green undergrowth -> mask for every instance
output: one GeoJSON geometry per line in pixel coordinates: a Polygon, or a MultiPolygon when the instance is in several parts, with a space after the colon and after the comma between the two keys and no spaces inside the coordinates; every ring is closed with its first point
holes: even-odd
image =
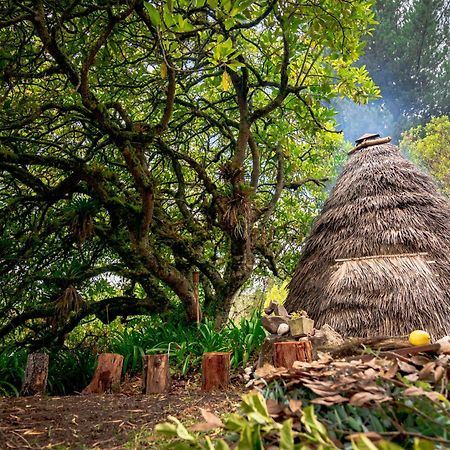
{"type": "MultiPolygon", "coordinates": [[[[347,403],[336,404],[327,406],[323,405],[314,405],[316,415],[326,428],[331,439],[345,447],[345,443],[350,441],[351,437],[359,434],[374,437],[375,441],[381,438],[391,440],[390,447],[380,446],[394,450],[400,448],[419,450],[445,449],[450,448],[450,402],[445,396],[436,392],[431,384],[424,381],[411,382],[404,377],[400,377],[391,384],[389,394],[392,400],[363,406],[357,406],[347,403]],[[408,388],[422,391],[423,395],[412,396],[405,393],[408,388]]],[[[305,387],[289,388],[286,384],[275,381],[269,384],[263,391],[264,396],[268,399],[274,400],[287,407],[291,400],[301,400],[303,409],[318,396],[305,387]]],[[[448,394],[450,385],[442,389],[448,394]]],[[[362,447],[367,450],[376,449],[372,447],[362,447]]]]}
{"type": "Polygon", "coordinates": [[[170,364],[172,369],[183,377],[200,369],[203,352],[231,352],[231,366],[233,370],[247,365],[255,353],[260,347],[266,335],[259,318],[255,316],[250,319],[242,319],[237,323],[231,321],[220,330],[215,330],[213,322],[207,319],[198,325],[189,326],[175,321],[168,323],[152,323],[151,325],[117,331],[112,334],[109,349],[114,352],[124,355],[124,370],[133,373],[141,370],[142,356],[148,354],[169,353],[170,364]]]}
{"type": "MultiPolygon", "coordinates": [[[[212,321],[207,319],[198,324],[187,324],[174,317],[167,321],[152,317],[131,319],[126,324],[116,321],[107,326],[97,322],[85,324],[77,328],[67,337],[65,347],[56,351],[44,350],[50,355],[48,386],[47,390],[49,395],[65,395],[81,391],[89,382],[94,372],[98,354],[104,352],[118,353],[124,356],[123,373],[134,375],[141,372],[143,355],[148,354],[169,353],[170,364],[173,375],[183,377],[195,374],[201,369],[202,353],[213,351],[231,352],[231,367],[235,370],[245,366],[251,361],[264,340],[265,332],[258,317],[255,315],[248,319],[244,318],[237,322],[230,321],[221,330],[216,330],[212,321]]],[[[12,344],[4,347],[0,353],[0,396],[18,395],[23,378],[26,365],[27,349],[17,348],[12,344]]]]}
{"type": "Polygon", "coordinates": [[[178,450],[262,450],[266,449],[293,450],[380,450],[439,450],[448,449],[449,425],[447,403],[438,406],[426,397],[415,399],[415,405],[408,405],[400,400],[400,404],[393,406],[391,411],[380,411],[375,408],[348,408],[341,405],[324,409],[308,403],[298,410],[297,417],[276,421],[269,413],[263,396],[259,393],[250,393],[243,396],[239,411],[225,416],[223,421],[209,413],[204,416],[206,421],[200,427],[204,432],[186,428],[177,418],[169,416],[169,421],[156,426],[155,431],[168,440],[165,444],[161,444],[160,448],[178,450]],[[423,417],[430,414],[431,425],[425,420],[412,418],[411,408],[422,408],[423,417]],[[379,423],[374,427],[378,432],[371,431],[370,423],[379,423]]]}

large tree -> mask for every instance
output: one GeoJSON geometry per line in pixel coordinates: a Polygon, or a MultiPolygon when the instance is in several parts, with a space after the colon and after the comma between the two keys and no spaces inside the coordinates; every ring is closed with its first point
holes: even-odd
{"type": "Polygon", "coordinates": [[[415,125],[427,123],[432,116],[450,115],[450,92],[448,88],[450,80],[450,0],[414,0],[407,2],[400,0],[379,0],[374,7],[379,24],[372,35],[366,38],[365,53],[359,63],[365,65],[374,81],[380,88],[382,98],[365,107],[355,106],[345,101],[340,108],[342,112],[340,121],[349,139],[353,139],[370,130],[391,134],[398,140],[402,132],[415,125]]]}
{"type": "Polygon", "coordinates": [[[305,186],[320,182],[303,168],[310,158],[325,159],[334,142],[324,130],[332,128],[331,111],[324,105],[336,96],[347,96],[362,102],[378,94],[365,69],[353,66],[361,51],[360,41],[373,22],[370,1],[322,1],[174,0],[158,2],[107,0],[98,1],[3,1],[0,12],[0,67],[1,71],[0,150],[1,262],[0,337],[19,327],[29,327],[42,345],[72,329],[84,317],[93,314],[111,319],[117,315],[163,311],[175,297],[184,305],[190,317],[195,316],[192,270],[198,271],[206,305],[225,317],[234,294],[249,278],[256,265],[262,261],[276,271],[275,257],[271,243],[275,211],[287,188],[299,197],[309,194],[305,186]],[[120,296],[106,288],[105,279],[121,283],[120,296]]]}
{"type": "Polygon", "coordinates": [[[420,125],[410,129],[403,133],[400,143],[400,149],[405,153],[411,156],[414,160],[434,177],[437,181],[441,190],[448,195],[450,195],[450,118],[447,116],[433,117],[430,122],[423,126],[420,125]]]}

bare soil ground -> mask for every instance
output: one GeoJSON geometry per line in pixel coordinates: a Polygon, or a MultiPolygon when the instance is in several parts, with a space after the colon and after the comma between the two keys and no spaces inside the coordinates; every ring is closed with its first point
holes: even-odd
{"type": "Polygon", "coordinates": [[[179,381],[174,383],[170,392],[166,395],[143,395],[139,393],[138,382],[123,388],[121,394],[88,395],[84,396],[0,398],[0,449],[40,449],[44,448],[63,449],[93,449],[158,448],[158,437],[150,436],[150,432],[157,423],[164,422],[170,414],[190,425],[201,417],[199,408],[206,408],[219,415],[233,411],[238,404],[242,388],[234,387],[225,392],[203,393],[196,384],[184,381],[179,381]]]}

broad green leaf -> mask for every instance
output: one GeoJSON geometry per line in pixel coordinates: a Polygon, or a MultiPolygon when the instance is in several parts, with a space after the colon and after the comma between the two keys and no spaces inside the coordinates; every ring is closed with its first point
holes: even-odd
{"type": "Polygon", "coordinates": [[[170,437],[174,437],[177,436],[177,426],[171,423],[165,422],[166,423],[157,424],[155,427],[155,431],[170,437]]]}
{"type": "Polygon", "coordinates": [[[362,434],[352,438],[352,446],[353,450],[378,450],[376,445],[366,436],[362,434]]]}
{"type": "Polygon", "coordinates": [[[175,17],[169,9],[168,9],[166,5],[163,10],[163,14],[164,22],[168,28],[172,27],[176,22],[176,18],[175,17]]]}
{"type": "Polygon", "coordinates": [[[246,419],[239,415],[240,414],[233,413],[228,416],[225,420],[225,428],[235,432],[241,432],[246,423],[246,419]]]}
{"type": "Polygon", "coordinates": [[[254,425],[246,424],[243,429],[241,433],[240,438],[236,450],[264,450],[262,443],[260,425],[254,425]]]}
{"type": "Polygon", "coordinates": [[[383,441],[377,442],[377,449],[380,450],[403,450],[405,449],[401,446],[395,443],[384,440],[383,441]]]}
{"type": "Polygon", "coordinates": [[[152,23],[155,27],[161,24],[161,18],[159,13],[155,6],[154,7],[151,3],[145,2],[144,5],[148,13],[150,19],[152,23]]]}
{"type": "Polygon", "coordinates": [[[214,449],[217,450],[230,450],[230,448],[226,442],[222,439],[219,440],[214,442],[214,449]]]}
{"type": "Polygon", "coordinates": [[[245,394],[242,398],[241,408],[244,413],[249,414],[256,413],[255,417],[260,417],[263,421],[267,422],[272,420],[268,412],[265,400],[263,396],[259,393],[253,394],[255,393],[245,394]]]}
{"type": "Polygon", "coordinates": [[[317,417],[316,417],[313,405],[309,405],[304,408],[303,413],[301,420],[308,432],[313,433],[317,432],[322,436],[327,436],[327,431],[324,425],[318,421],[317,417]]]}
{"type": "Polygon", "coordinates": [[[414,450],[435,450],[436,448],[435,444],[431,441],[426,439],[426,437],[422,438],[424,439],[416,438],[414,440],[414,450]]]}
{"type": "Polygon", "coordinates": [[[175,423],[176,429],[176,433],[178,437],[182,439],[191,441],[195,441],[195,437],[190,433],[189,432],[179,420],[173,416],[168,416],[168,419],[175,423]]]}
{"type": "Polygon", "coordinates": [[[280,444],[279,446],[280,450],[293,450],[294,446],[294,438],[292,429],[293,421],[292,419],[289,419],[284,422],[280,431],[280,444]]]}

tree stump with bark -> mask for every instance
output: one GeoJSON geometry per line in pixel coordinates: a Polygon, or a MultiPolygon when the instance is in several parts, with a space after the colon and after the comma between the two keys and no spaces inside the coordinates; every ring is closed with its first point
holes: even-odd
{"type": "Polygon", "coordinates": [[[102,393],[109,392],[117,392],[120,386],[120,382],[123,364],[123,356],[118,354],[108,353],[99,354],[98,365],[91,383],[82,391],[82,394],[102,393]]]}
{"type": "Polygon", "coordinates": [[[309,362],[313,360],[313,356],[312,345],[309,340],[301,341],[279,342],[275,343],[274,360],[274,367],[282,367],[291,368],[295,361],[302,361],[309,362]]]}
{"type": "Polygon", "coordinates": [[[158,355],[145,355],[143,359],[144,375],[144,390],[145,394],[163,393],[168,391],[170,387],[170,371],[168,354],[160,354],[158,355]]]}
{"type": "Polygon", "coordinates": [[[262,367],[266,364],[274,365],[274,360],[275,344],[278,342],[286,342],[288,341],[297,342],[296,338],[283,336],[272,334],[266,337],[261,347],[257,363],[257,367],[262,367]]]}
{"type": "Polygon", "coordinates": [[[27,358],[27,364],[25,377],[21,391],[21,395],[26,396],[39,395],[43,395],[45,391],[47,383],[48,375],[49,355],[42,353],[30,353],[27,358]]]}
{"type": "Polygon", "coordinates": [[[202,390],[207,391],[221,389],[225,389],[228,387],[230,380],[230,353],[226,352],[211,352],[203,354],[202,367],[202,390]]]}

